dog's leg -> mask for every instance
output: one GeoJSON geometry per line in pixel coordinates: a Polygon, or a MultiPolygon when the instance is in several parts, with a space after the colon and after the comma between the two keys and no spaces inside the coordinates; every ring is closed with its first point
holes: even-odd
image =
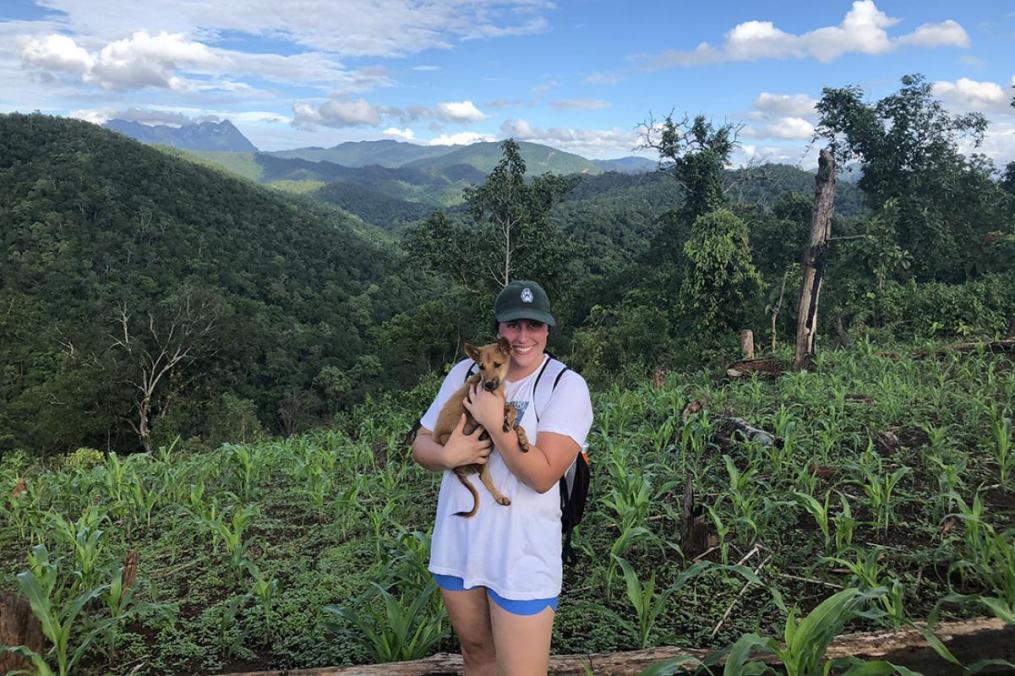
{"type": "Polygon", "coordinates": [[[509,432],[517,423],[517,410],[512,404],[505,404],[504,409],[504,419],[502,431],[505,432],[509,432]]]}
{"type": "Polygon", "coordinates": [[[455,474],[465,487],[468,489],[472,496],[474,501],[474,505],[471,511],[465,512],[456,512],[455,515],[467,518],[474,516],[478,510],[479,502],[479,498],[477,490],[475,489],[464,475],[456,471],[455,474]]]}
{"type": "Polygon", "coordinates": [[[524,428],[520,424],[514,428],[517,436],[520,451],[527,454],[530,445],[524,428]]]}
{"type": "Polygon", "coordinates": [[[503,495],[493,483],[488,468],[488,464],[484,464],[480,472],[480,478],[483,484],[495,499],[498,504],[506,506],[511,505],[511,500],[503,495]]]}

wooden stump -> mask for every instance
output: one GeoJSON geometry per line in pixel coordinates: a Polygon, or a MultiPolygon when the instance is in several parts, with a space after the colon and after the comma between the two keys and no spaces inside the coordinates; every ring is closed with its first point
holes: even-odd
{"type": "MultiPolygon", "coordinates": [[[[34,617],[29,602],[24,598],[11,594],[2,594],[0,598],[0,645],[15,646],[23,645],[39,653],[44,652],[45,640],[39,621],[34,617]]],[[[31,664],[28,660],[9,653],[2,653],[0,657],[0,674],[5,674],[12,670],[25,669],[31,670],[31,664]]]]}
{"type": "Polygon", "coordinates": [[[739,332],[739,341],[744,360],[750,360],[754,359],[755,351],[753,331],[750,329],[744,329],[739,332]]]}

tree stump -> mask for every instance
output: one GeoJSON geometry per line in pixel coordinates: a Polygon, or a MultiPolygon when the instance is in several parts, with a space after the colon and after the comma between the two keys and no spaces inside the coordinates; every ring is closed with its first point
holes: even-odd
{"type": "MultiPolygon", "coordinates": [[[[15,646],[23,645],[41,654],[45,647],[45,640],[40,623],[33,615],[29,602],[24,598],[11,594],[2,594],[0,598],[0,645],[15,646]]],[[[22,669],[31,670],[31,664],[28,660],[10,653],[0,653],[0,674],[5,674],[11,671],[22,669]]]]}
{"type": "Polygon", "coordinates": [[[739,332],[739,337],[740,345],[744,360],[745,359],[754,359],[755,351],[753,331],[750,329],[744,329],[739,332]]]}

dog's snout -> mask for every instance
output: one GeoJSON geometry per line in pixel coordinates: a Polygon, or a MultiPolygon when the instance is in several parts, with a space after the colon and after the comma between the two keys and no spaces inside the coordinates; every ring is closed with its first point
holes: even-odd
{"type": "Polygon", "coordinates": [[[497,389],[498,385],[497,381],[493,380],[484,381],[484,388],[488,391],[493,391],[497,389]]]}

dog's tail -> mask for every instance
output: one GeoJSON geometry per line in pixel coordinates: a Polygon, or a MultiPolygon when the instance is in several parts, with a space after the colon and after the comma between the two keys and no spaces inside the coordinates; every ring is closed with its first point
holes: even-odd
{"type": "Polygon", "coordinates": [[[464,475],[456,473],[458,478],[469,491],[472,495],[474,502],[473,508],[467,512],[456,512],[455,515],[462,517],[469,518],[474,516],[478,510],[479,502],[479,498],[477,490],[472,485],[464,475]]]}

